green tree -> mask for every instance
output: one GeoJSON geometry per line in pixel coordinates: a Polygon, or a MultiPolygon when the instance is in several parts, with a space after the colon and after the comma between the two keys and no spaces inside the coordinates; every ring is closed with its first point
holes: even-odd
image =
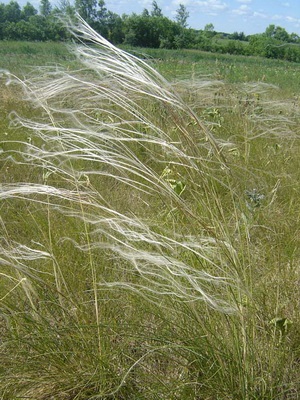
{"type": "Polygon", "coordinates": [[[211,23],[209,23],[205,25],[204,30],[206,32],[214,32],[214,25],[211,23]]]}
{"type": "Polygon", "coordinates": [[[97,4],[96,0],[75,0],[75,9],[84,20],[92,25],[95,21],[97,16],[97,4]]]}
{"type": "Polygon", "coordinates": [[[161,34],[157,31],[157,27],[155,23],[156,18],[152,18],[152,17],[134,14],[132,14],[128,17],[127,17],[124,23],[125,39],[125,43],[135,46],[146,47],[151,47],[155,48],[159,47],[159,36],[161,34]]]}
{"type": "Polygon", "coordinates": [[[162,11],[162,10],[158,5],[156,1],[153,1],[152,3],[152,7],[151,16],[156,17],[161,17],[163,16],[162,11]]]}
{"type": "Polygon", "coordinates": [[[211,38],[207,36],[206,32],[204,33],[203,31],[199,31],[195,38],[195,46],[198,50],[199,49],[206,51],[211,51],[212,49],[212,42],[211,38]]]}
{"type": "Polygon", "coordinates": [[[98,7],[95,15],[96,17],[96,21],[94,27],[103,37],[108,38],[108,11],[105,5],[105,1],[103,0],[98,0],[98,7]]]}
{"type": "Polygon", "coordinates": [[[5,11],[6,5],[4,3],[0,3],[0,23],[3,23],[5,20],[5,11]]]}
{"type": "Polygon", "coordinates": [[[243,41],[247,41],[248,40],[246,35],[242,32],[238,33],[236,30],[233,34],[228,35],[228,38],[235,40],[243,41]]]}
{"type": "Polygon", "coordinates": [[[265,35],[269,37],[274,37],[275,31],[275,26],[274,24],[270,24],[266,29],[265,31],[265,35]]]}
{"type": "Polygon", "coordinates": [[[186,8],[183,4],[179,4],[179,7],[176,12],[176,16],[175,18],[177,22],[182,28],[186,28],[187,26],[187,20],[189,17],[189,13],[186,8]]]}
{"type": "Polygon", "coordinates": [[[24,6],[21,12],[21,18],[25,20],[26,21],[28,21],[31,16],[36,15],[38,11],[35,8],[31,3],[27,2],[24,6]]]}
{"type": "Polygon", "coordinates": [[[108,40],[115,44],[119,44],[123,42],[124,38],[123,25],[123,19],[117,14],[110,11],[108,11],[107,19],[108,35],[108,40]]]}
{"type": "Polygon", "coordinates": [[[274,38],[283,41],[288,42],[290,38],[290,37],[286,30],[283,28],[279,26],[276,26],[275,31],[274,38]]]}
{"type": "Polygon", "coordinates": [[[205,25],[204,30],[204,35],[205,37],[210,39],[215,35],[214,26],[212,23],[209,23],[205,25]]]}
{"type": "Polygon", "coordinates": [[[3,39],[8,40],[17,40],[16,35],[16,31],[15,26],[16,28],[16,23],[14,22],[5,21],[2,25],[2,27],[1,27],[3,39]]]}
{"type": "Polygon", "coordinates": [[[275,26],[274,24],[270,24],[266,29],[265,32],[265,36],[288,42],[290,38],[290,36],[285,29],[279,26],[275,26]]]}
{"type": "Polygon", "coordinates": [[[26,40],[31,41],[36,40],[40,40],[39,36],[38,38],[38,33],[33,25],[30,24],[29,21],[22,20],[15,24],[14,29],[14,39],[17,40],[26,40]]]}
{"type": "Polygon", "coordinates": [[[21,18],[21,9],[19,5],[16,1],[11,0],[5,7],[4,10],[4,21],[13,22],[18,22],[21,18]]]}
{"type": "Polygon", "coordinates": [[[229,40],[224,47],[223,50],[224,53],[240,55],[244,54],[244,46],[238,41],[233,40],[229,40]]]}
{"type": "Polygon", "coordinates": [[[99,20],[103,20],[105,21],[107,19],[108,11],[105,5],[105,1],[103,0],[98,0],[98,7],[97,16],[99,20]]]}
{"type": "Polygon", "coordinates": [[[30,40],[44,41],[47,40],[45,29],[46,23],[46,18],[42,15],[36,14],[38,15],[31,16],[28,21],[30,25],[31,35],[32,35],[30,40]]]}
{"type": "Polygon", "coordinates": [[[45,40],[48,40],[57,41],[66,39],[67,35],[67,32],[64,25],[53,15],[50,15],[46,20],[45,22],[44,31],[45,40]]]}
{"type": "Polygon", "coordinates": [[[293,32],[293,33],[290,34],[290,38],[289,41],[293,43],[300,43],[300,36],[297,34],[293,32]]]}
{"type": "Polygon", "coordinates": [[[284,58],[285,49],[282,45],[282,42],[277,39],[273,37],[267,36],[264,32],[264,34],[251,35],[249,43],[247,50],[248,54],[261,56],[269,58],[281,59],[284,58]]]}
{"type": "Polygon", "coordinates": [[[290,45],[285,47],[284,59],[289,61],[296,62],[300,62],[300,47],[298,46],[297,46],[290,45]]]}
{"type": "Polygon", "coordinates": [[[49,0],[41,0],[40,5],[40,11],[41,15],[45,16],[46,17],[50,15],[51,13],[52,8],[51,4],[49,0]]]}
{"type": "Polygon", "coordinates": [[[146,16],[133,14],[124,21],[125,43],[136,46],[158,48],[158,47],[169,48],[176,48],[176,38],[180,35],[181,29],[177,23],[164,16],[150,16],[146,16]]]}
{"type": "Polygon", "coordinates": [[[160,33],[159,38],[159,47],[161,48],[165,48],[172,49],[177,47],[178,45],[178,41],[176,44],[176,40],[180,34],[182,30],[178,25],[176,22],[170,20],[170,19],[166,17],[162,17],[158,19],[157,18],[158,25],[158,29],[160,33]]]}
{"type": "Polygon", "coordinates": [[[66,15],[70,16],[74,16],[75,10],[73,6],[71,4],[69,0],[60,0],[58,4],[58,12],[63,14],[66,15]]]}
{"type": "Polygon", "coordinates": [[[149,17],[150,15],[150,14],[147,8],[145,8],[142,13],[142,17],[143,16],[149,17]]]}

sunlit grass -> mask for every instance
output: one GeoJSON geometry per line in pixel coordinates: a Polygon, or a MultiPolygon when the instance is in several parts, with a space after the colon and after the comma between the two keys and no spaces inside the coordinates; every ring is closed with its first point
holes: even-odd
{"type": "Polygon", "coordinates": [[[298,65],[269,63],[262,80],[263,68],[239,58],[229,58],[232,67],[228,69],[227,58],[205,58],[190,65],[179,60],[143,62],[111,46],[82,24],[80,34],[94,42],[92,47],[81,45],[74,50],[79,60],[68,69],[63,67],[41,68],[27,76],[27,80],[4,86],[7,76],[2,78],[1,127],[1,243],[0,326],[1,338],[0,391],[2,398],[65,399],[277,399],[296,398],[299,388],[299,202],[299,102],[290,85],[276,70],[286,70],[289,78],[297,71],[298,65]],[[157,66],[173,82],[169,83],[150,67],[157,66]]]}

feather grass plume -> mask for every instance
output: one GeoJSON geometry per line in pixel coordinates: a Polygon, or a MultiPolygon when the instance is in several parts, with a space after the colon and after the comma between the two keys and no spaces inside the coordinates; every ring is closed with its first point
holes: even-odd
{"type": "Polygon", "coordinates": [[[15,376],[9,378],[5,387],[10,396],[49,396],[68,392],[81,393],[84,387],[99,399],[123,390],[135,369],[153,370],[153,359],[157,354],[177,351],[187,364],[195,352],[185,341],[185,325],[179,321],[187,320],[191,330],[198,326],[201,313],[216,310],[225,316],[239,311],[241,279],[238,254],[232,243],[226,216],[228,205],[223,205],[219,193],[226,192],[230,200],[234,195],[229,184],[230,171],[218,143],[190,107],[186,105],[169,83],[146,62],[111,45],[79,18],[76,28],[72,27],[77,43],[72,49],[76,53],[78,69],[69,70],[58,67],[41,67],[24,81],[12,76],[8,80],[22,87],[27,104],[32,106],[29,118],[23,115],[12,115],[12,121],[20,134],[20,140],[8,140],[10,149],[2,154],[3,159],[20,179],[8,180],[1,185],[0,196],[4,216],[1,221],[1,276],[5,282],[1,295],[1,307],[9,325],[21,328],[11,329],[9,343],[17,339],[22,351],[26,348],[34,355],[22,368],[19,387],[15,385],[15,376]],[[146,328],[149,337],[136,355],[131,341],[136,334],[136,320],[143,321],[134,310],[143,306],[145,315],[152,314],[146,328]],[[48,372],[33,382],[32,377],[46,353],[51,358],[46,362],[59,371],[59,379],[52,380],[48,372]],[[152,319],[164,321],[170,328],[164,339],[155,333],[158,329],[152,319]],[[114,353],[128,355],[124,363],[111,362],[114,353]],[[117,328],[112,328],[120,318],[121,309],[122,317],[117,328]],[[150,344],[153,334],[155,346],[150,344]]]}
{"type": "MultiPolygon", "coordinates": [[[[232,276],[223,270],[219,249],[235,258],[231,245],[225,243],[224,238],[206,236],[215,230],[208,218],[214,195],[214,184],[226,186],[226,176],[228,168],[214,138],[193,112],[172,89],[169,83],[146,62],[115,47],[90,28],[80,17],[74,33],[79,43],[74,50],[82,67],[72,72],[57,68],[40,68],[37,74],[24,82],[18,81],[23,87],[27,100],[43,111],[44,118],[37,121],[16,116],[17,123],[31,133],[31,141],[9,156],[17,164],[34,168],[41,183],[25,182],[2,185],[0,199],[18,199],[41,204],[62,214],[66,217],[81,220],[90,239],[83,246],[67,234],[65,240],[71,241],[77,249],[89,253],[96,249],[109,250],[116,258],[125,262],[127,273],[140,276],[137,282],[122,279],[110,282],[98,282],[94,276],[93,289],[98,303],[98,289],[119,287],[133,290],[154,301],[162,295],[169,295],[185,302],[203,300],[212,307],[225,311],[234,310],[234,305],[229,303],[227,299],[217,295],[219,288],[233,285],[232,276]],[[163,173],[168,168],[176,170],[189,186],[189,195],[185,199],[177,193],[163,173]],[[185,239],[188,230],[182,226],[193,220],[193,230],[199,233],[190,242],[185,239]],[[183,221],[178,228],[167,226],[174,209],[183,221]],[[205,217],[196,211],[201,201],[205,217]],[[193,259],[192,266],[184,259],[193,259]],[[197,200],[199,190],[203,200],[197,200]],[[122,198],[119,202],[113,197],[122,198]],[[158,217],[155,221],[153,211],[158,217]]],[[[91,258],[91,269],[96,268],[91,258]]],[[[11,258],[15,259],[15,253],[11,251],[11,258]]],[[[39,251],[33,248],[34,255],[39,251]]]]}
{"type": "MultiPolygon", "coordinates": [[[[210,325],[208,314],[218,312],[227,321],[228,315],[239,315],[244,272],[231,230],[237,231],[227,223],[236,217],[235,195],[230,184],[230,171],[219,144],[189,106],[183,101],[170,84],[145,61],[116,48],[100,36],[79,18],[76,27],[71,27],[77,42],[72,48],[77,57],[77,68],[41,67],[24,81],[9,75],[9,81],[22,87],[30,115],[12,115],[12,122],[20,136],[19,140],[9,139],[9,150],[2,153],[2,158],[19,179],[8,178],[1,187],[0,198],[3,209],[0,263],[4,285],[0,294],[2,311],[10,326],[8,343],[18,343],[21,352],[32,354],[22,366],[18,364],[21,376],[16,387],[17,369],[1,389],[8,390],[9,396],[55,396],[64,398],[65,393],[82,393],[83,398],[100,398],[122,392],[138,368],[139,374],[156,370],[155,357],[168,357],[175,352],[178,365],[193,365],[195,354],[204,351],[208,345],[218,349],[222,339],[215,337],[215,328],[210,325]],[[56,378],[51,377],[47,368],[39,368],[45,361],[56,378]],[[164,335],[160,334],[162,322],[166,327],[164,335]]],[[[172,380],[178,373],[177,363],[166,376],[172,380]]],[[[7,364],[11,363],[9,351],[4,353],[7,364]]]]}
{"type": "Polygon", "coordinates": [[[298,171],[295,142],[285,142],[299,115],[295,106],[289,114],[280,112],[284,102],[271,102],[265,94],[269,86],[257,84],[237,85],[232,92],[232,84],[210,81],[170,84],[153,69],[149,63],[112,46],[79,18],[76,26],[70,26],[77,43],[71,47],[78,60],[64,69],[59,66],[38,68],[24,81],[8,74],[8,80],[18,88],[10,87],[11,93],[19,93],[22,86],[25,100],[18,100],[15,105],[17,114],[12,114],[12,129],[4,134],[5,140],[0,144],[2,168],[0,235],[0,390],[3,399],[26,398],[67,400],[106,399],[142,399],[241,398],[282,398],[298,389],[297,361],[298,335],[288,328],[278,339],[279,328],[272,323],[275,319],[296,321],[297,292],[293,287],[298,278],[296,247],[297,227],[291,228],[298,215],[297,191],[290,193],[292,173],[286,178],[286,165],[294,158],[294,170],[298,171]],[[276,103],[274,125],[269,124],[276,103]],[[201,113],[205,124],[198,117],[194,109],[201,113]],[[281,130],[285,137],[280,140],[277,134],[281,130]],[[289,192],[284,200],[283,186],[289,192]],[[292,391],[285,393],[289,381],[292,391]]]}

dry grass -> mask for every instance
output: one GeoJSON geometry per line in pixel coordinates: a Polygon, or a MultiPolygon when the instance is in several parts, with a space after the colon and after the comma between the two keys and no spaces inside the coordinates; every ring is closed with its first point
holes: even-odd
{"type": "Polygon", "coordinates": [[[1,375],[0,392],[3,400],[20,397],[38,399],[279,399],[296,398],[299,390],[299,310],[298,304],[299,226],[298,140],[299,103],[281,98],[278,87],[263,83],[236,85],[208,78],[171,85],[145,62],[113,47],[80,21],[77,33],[80,44],[74,49],[82,68],[70,72],[62,68],[41,68],[24,82],[14,77],[16,85],[24,91],[24,106],[14,103],[19,116],[12,118],[16,125],[2,141],[1,234],[1,375]]]}

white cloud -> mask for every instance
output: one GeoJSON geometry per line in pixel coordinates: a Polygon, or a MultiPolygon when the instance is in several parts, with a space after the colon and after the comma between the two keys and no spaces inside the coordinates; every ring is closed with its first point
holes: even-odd
{"type": "Polygon", "coordinates": [[[293,25],[297,28],[299,28],[300,26],[300,18],[296,18],[291,16],[285,16],[284,19],[289,23],[295,24],[293,25]]]}
{"type": "Polygon", "coordinates": [[[232,12],[233,14],[240,15],[240,16],[243,15],[251,15],[252,13],[252,11],[250,7],[245,4],[241,5],[238,9],[233,9],[232,12]]]}
{"type": "Polygon", "coordinates": [[[251,0],[237,0],[238,3],[250,3],[253,1],[251,0]]]}
{"type": "Polygon", "coordinates": [[[219,0],[208,0],[206,1],[195,1],[194,4],[198,6],[207,12],[223,11],[227,9],[228,9],[228,5],[224,2],[219,0]]]}
{"type": "Polygon", "coordinates": [[[144,7],[149,7],[151,5],[151,1],[149,0],[139,0],[138,3],[142,5],[144,7]]]}
{"type": "Polygon", "coordinates": [[[265,14],[260,12],[254,12],[253,15],[253,17],[265,19],[269,18],[267,17],[269,16],[265,14]]]}
{"type": "Polygon", "coordinates": [[[286,22],[290,24],[293,24],[294,27],[299,28],[300,26],[300,18],[296,18],[291,16],[275,14],[271,16],[271,20],[281,24],[285,21],[286,22]]]}
{"type": "Polygon", "coordinates": [[[178,6],[180,5],[178,4],[181,4],[185,6],[187,6],[192,2],[189,0],[173,0],[172,3],[173,5],[178,6]]]}
{"type": "Polygon", "coordinates": [[[277,21],[275,20],[279,20],[283,19],[283,16],[276,14],[272,16],[271,19],[277,21]]]}
{"type": "Polygon", "coordinates": [[[269,17],[265,13],[254,11],[247,5],[246,4],[242,4],[239,8],[235,9],[232,10],[232,14],[236,16],[247,18],[256,19],[254,18],[261,19],[266,19],[269,17]]]}
{"type": "Polygon", "coordinates": [[[182,5],[193,7],[191,8],[196,9],[206,13],[213,13],[221,11],[223,11],[229,8],[227,3],[221,0],[173,0],[172,3],[173,5],[177,6],[180,4],[184,4],[182,5]]]}
{"type": "Polygon", "coordinates": [[[296,17],[286,16],[285,19],[290,22],[294,22],[292,23],[296,22],[300,22],[300,19],[294,18],[296,17]]]}

